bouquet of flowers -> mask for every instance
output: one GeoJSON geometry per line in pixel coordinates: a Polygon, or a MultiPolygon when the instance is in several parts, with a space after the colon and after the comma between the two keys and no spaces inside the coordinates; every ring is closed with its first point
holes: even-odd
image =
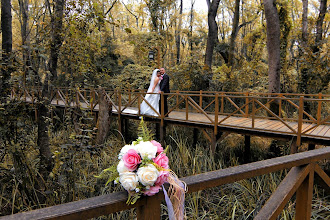
{"type": "Polygon", "coordinates": [[[118,156],[119,162],[117,166],[117,170],[119,175],[115,180],[115,183],[120,183],[124,189],[128,191],[129,195],[128,203],[134,204],[139,197],[143,194],[144,195],[151,196],[159,192],[162,187],[161,187],[168,179],[170,172],[168,164],[168,158],[161,145],[161,144],[154,140],[150,141],[144,141],[142,137],[140,137],[130,145],[125,145],[121,150],[118,156]]]}
{"type": "Polygon", "coordinates": [[[120,183],[123,188],[128,191],[128,197],[127,204],[134,204],[142,195],[149,196],[154,195],[163,189],[169,213],[170,219],[180,218],[183,216],[184,202],[184,195],[186,188],[184,184],[177,177],[174,172],[169,169],[169,160],[166,154],[167,148],[165,151],[160,143],[152,139],[152,135],[145,125],[142,118],[139,128],[139,138],[130,145],[125,145],[120,151],[118,157],[119,161],[117,165],[104,170],[99,177],[104,177],[105,174],[111,172],[111,174],[106,185],[112,181],[116,184],[120,183]],[[168,195],[163,185],[167,181],[170,185],[168,195]]]}

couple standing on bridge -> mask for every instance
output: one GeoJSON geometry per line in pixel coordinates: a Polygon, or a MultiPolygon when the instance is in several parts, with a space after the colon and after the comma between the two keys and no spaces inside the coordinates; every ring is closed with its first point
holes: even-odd
{"type": "MultiPolygon", "coordinates": [[[[162,92],[166,93],[170,93],[169,84],[169,77],[166,73],[165,68],[161,68],[159,69],[155,69],[153,72],[148,90],[147,91],[148,94],[146,94],[145,99],[147,101],[143,101],[140,107],[140,113],[144,115],[158,116],[158,114],[156,114],[161,112],[161,98],[160,93],[162,92]],[[145,102],[148,101],[149,105],[145,102]]],[[[163,95],[164,99],[164,115],[166,115],[168,111],[167,99],[167,95],[163,95]]]]}

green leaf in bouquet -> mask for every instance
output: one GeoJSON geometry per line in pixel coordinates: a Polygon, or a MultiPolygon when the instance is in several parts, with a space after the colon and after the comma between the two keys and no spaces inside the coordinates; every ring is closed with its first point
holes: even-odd
{"type": "Polygon", "coordinates": [[[102,179],[108,178],[108,179],[105,185],[107,185],[111,182],[115,180],[115,179],[120,176],[119,175],[118,173],[115,165],[112,166],[108,168],[103,170],[100,174],[101,175],[95,176],[94,177],[102,179]]]}
{"type": "Polygon", "coordinates": [[[145,123],[143,119],[143,118],[142,116],[138,129],[138,136],[141,137],[142,137],[143,141],[149,141],[153,140],[153,134],[148,128],[145,123]]]}
{"type": "Polygon", "coordinates": [[[130,192],[128,194],[128,198],[126,204],[128,205],[132,204],[131,205],[135,204],[137,200],[141,197],[141,194],[140,193],[130,192]]]}

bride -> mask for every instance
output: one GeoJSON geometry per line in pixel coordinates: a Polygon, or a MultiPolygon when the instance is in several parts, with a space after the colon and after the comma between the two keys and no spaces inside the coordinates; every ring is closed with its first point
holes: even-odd
{"type": "Polygon", "coordinates": [[[150,85],[147,91],[148,95],[147,93],[145,97],[145,101],[143,101],[140,107],[140,114],[144,115],[159,116],[159,106],[160,94],[158,94],[159,91],[160,91],[160,87],[159,84],[161,80],[161,74],[159,69],[155,69],[153,72],[150,83],[150,85]],[[157,93],[157,94],[150,94],[152,93],[157,93]],[[149,105],[146,103],[146,100],[149,104],[149,105]],[[150,107],[151,105],[152,107],[152,108],[150,107]]]}

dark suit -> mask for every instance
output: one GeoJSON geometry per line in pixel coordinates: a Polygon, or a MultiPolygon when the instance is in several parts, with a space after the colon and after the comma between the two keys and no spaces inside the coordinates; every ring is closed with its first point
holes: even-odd
{"type": "MultiPolygon", "coordinates": [[[[160,83],[160,90],[165,93],[170,93],[169,84],[169,76],[165,73],[163,76],[163,78],[160,83]]],[[[168,112],[167,97],[169,96],[165,95],[164,96],[164,115],[168,112]]],[[[160,98],[159,105],[159,112],[161,112],[161,100],[160,98]]]]}

